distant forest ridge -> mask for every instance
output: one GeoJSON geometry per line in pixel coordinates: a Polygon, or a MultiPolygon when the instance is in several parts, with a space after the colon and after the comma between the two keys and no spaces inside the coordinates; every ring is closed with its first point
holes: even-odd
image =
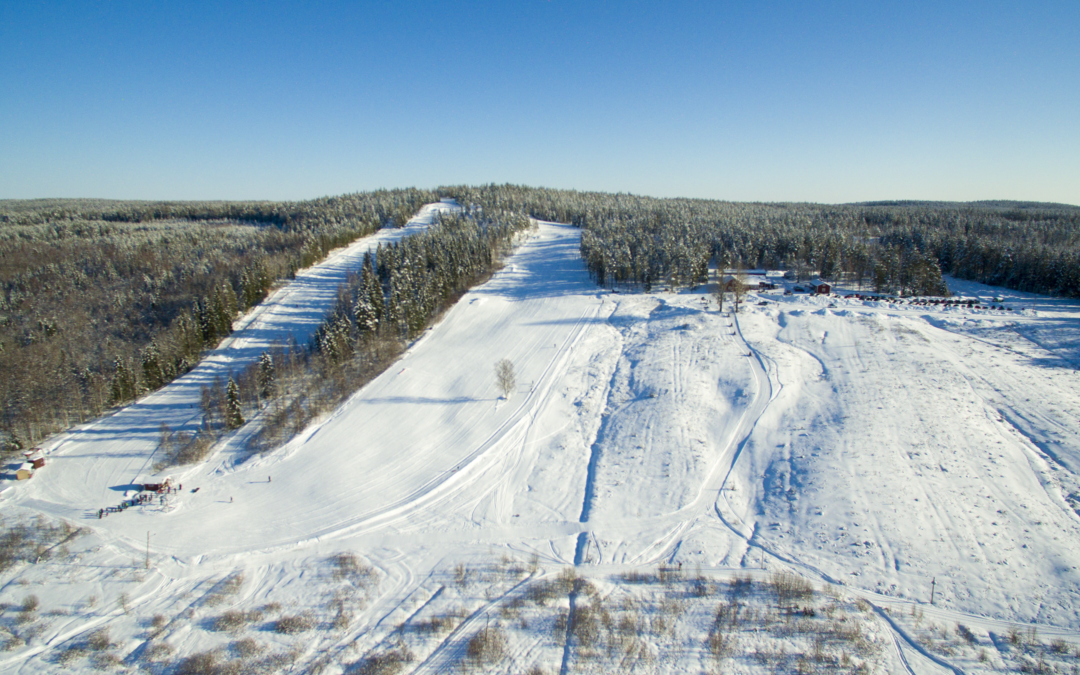
{"type": "MultiPolygon", "coordinates": [[[[1028,291],[1080,297],[1080,207],[1015,201],[949,202],[896,201],[855,204],[746,203],[494,185],[375,191],[293,202],[251,201],[150,201],[79,199],[0,200],[0,446],[22,446],[164,384],[191,368],[204,351],[229,334],[234,318],[262,300],[275,284],[323,258],[329,251],[382,228],[401,226],[424,204],[451,197],[463,206],[480,242],[492,223],[514,223],[523,216],[572,224],[583,229],[581,254],[597,284],[681,288],[706,282],[709,265],[784,268],[806,275],[853,281],[886,293],[945,294],[942,274],[1028,291]]],[[[438,308],[421,285],[392,289],[385,272],[382,291],[388,303],[395,291],[403,307],[438,308]]],[[[339,310],[336,329],[322,332],[321,353],[360,337],[361,329],[342,330],[339,310]]],[[[433,238],[422,263],[436,275],[438,238],[433,238]]],[[[450,287],[437,273],[444,298],[450,287]]]]}
{"type": "Polygon", "coordinates": [[[849,205],[856,206],[893,206],[939,208],[983,207],[990,208],[1031,210],[1080,210],[1080,206],[1060,203],[1008,200],[982,200],[966,202],[911,200],[884,200],[880,201],[856,202],[849,205]]]}
{"type": "Polygon", "coordinates": [[[102,414],[106,409],[158,388],[191,369],[203,353],[231,333],[233,320],[266,297],[274,285],[324,258],[329,251],[386,227],[401,226],[437,194],[410,189],[355,194],[300,202],[161,202],[94,200],[0,201],[0,448],[24,447],[51,433],[102,414]]]}
{"type": "Polygon", "coordinates": [[[680,286],[702,282],[710,260],[730,266],[786,268],[830,278],[843,277],[870,284],[881,292],[912,294],[944,293],[940,274],[1028,291],[1080,297],[1080,207],[1037,208],[1030,203],[1005,201],[977,203],[910,202],[905,205],[777,203],[747,203],[675,198],[662,199],[630,195],[490,185],[438,189],[466,203],[489,203],[544,219],[572,223],[584,229],[581,252],[598,283],[680,286]]]}

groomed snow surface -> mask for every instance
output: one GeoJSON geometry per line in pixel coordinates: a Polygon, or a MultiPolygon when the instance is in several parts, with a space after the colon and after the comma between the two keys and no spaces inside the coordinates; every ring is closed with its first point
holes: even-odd
{"type": "MultiPolygon", "coordinates": [[[[249,459],[228,443],[205,463],[169,472],[183,489],[168,499],[98,519],[98,508],[118,504],[133,486],[162,479],[150,473],[161,423],[177,429],[197,426],[199,386],[256,358],[274,340],[307,338],[343,276],[384,233],[354,245],[279,291],[193,373],[127,409],[53,440],[46,466],[31,481],[9,482],[0,500],[8,524],[42,515],[90,530],[35,564],[17,566],[0,576],[8,650],[0,655],[0,672],[90,672],[99,667],[169,673],[192,655],[258,672],[528,672],[774,672],[865,668],[869,672],[1000,672],[1075,667],[1080,636],[1080,372],[1080,305],[958,282],[949,285],[965,297],[1001,297],[1007,311],[773,293],[751,294],[738,313],[719,312],[707,288],[677,293],[610,292],[592,285],[578,256],[579,230],[543,223],[490,281],[469,293],[393,367],[282,448],[249,459]],[[773,592],[783,572],[811,582],[816,593],[787,604],[773,592]],[[505,357],[515,364],[517,391],[502,399],[493,366],[505,357]],[[40,601],[31,613],[19,609],[30,594],[40,601]]],[[[410,227],[430,222],[430,207],[410,227]]]]}

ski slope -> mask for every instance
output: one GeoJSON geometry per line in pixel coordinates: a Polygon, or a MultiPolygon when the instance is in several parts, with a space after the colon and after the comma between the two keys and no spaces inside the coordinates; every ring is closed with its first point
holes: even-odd
{"type": "Polygon", "coordinates": [[[152,479],[151,472],[163,424],[175,431],[197,432],[201,424],[201,388],[223,379],[257,361],[263,352],[290,343],[306,344],[336,301],[338,288],[362,263],[366,253],[427,228],[437,212],[458,208],[448,203],[426,205],[404,228],[381,230],[333,252],[319,265],[302,271],[235,323],[233,334],[205,356],[194,369],[165,387],[100,420],[76,428],[43,445],[51,465],[49,473],[62,475],[64,479],[35,481],[34,489],[18,490],[20,499],[30,499],[37,508],[58,517],[79,521],[102,507],[117,505],[131,485],[161,481],[162,476],[152,479]]]}
{"type": "MultiPolygon", "coordinates": [[[[168,507],[137,507],[98,521],[96,509],[118,501],[131,484],[148,480],[159,426],[194,424],[199,384],[261,353],[272,339],[310,334],[317,301],[334,296],[321,268],[279,292],[195,372],[123,411],[55,440],[48,465],[34,480],[9,487],[0,502],[6,515],[61,517],[93,529],[74,556],[5,573],[4,588],[33,587],[44,605],[66,611],[24,647],[0,657],[4,673],[58,670],[50,654],[99,626],[112,626],[127,664],[136,665],[150,640],[140,628],[151,614],[187,614],[205,621],[169,629],[169,642],[180,655],[208,649],[227,639],[205,626],[211,611],[201,604],[228,574],[244,573],[244,588],[227,606],[242,608],[268,603],[314,612],[332,591],[326,560],[342,551],[358,552],[379,579],[345,632],[321,631],[293,641],[265,632],[261,638],[298,650],[301,665],[327,658],[337,673],[400,633],[399,626],[443,602],[471,608],[462,625],[421,652],[409,672],[441,672],[461,658],[461,642],[522,591],[528,580],[451,584],[454,567],[502,558],[536,561],[535,582],[570,564],[598,578],[665,565],[684,566],[724,579],[744,569],[789,570],[868,600],[891,649],[883,657],[887,672],[965,672],[893,613],[924,609],[933,620],[970,626],[989,643],[1015,625],[1037,624],[1042,633],[1076,642],[1080,633],[1080,518],[1076,513],[1080,459],[1080,307],[1070,302],[1012,293],[1004,301],[1020,311],[939,309],[838,298],[762,294],[736,313],[720,313],[704,289],[679,293],[612,293],[592,285],[578,256],[578,230],[544,222],[491,280],[466,295],[391,368],[279,450],[241,462],[226,453],[171,473],[184,487],[168,507]],[[494,364],[505,357],[515,364],[518,390],[502,399],[496,386],[494,364]],[[115,598],[122,592],[135,610],[88,605],[87,598],[115,598]],[[151,569],[137,572],[148,549],[151,569]]],[[[538,663],[550,672],[567,668],[569,650],[551,648],[535,630],[513,641],[505,670],[538,663]]],[[[658,659],[648,667],[658,672],[698,672],[698,663],[658,659]]],[[[1001,295],[1004,290],[954,283],[964,295],[1001,295]]],[[[690,621],[689,632],[708,630],[708,616],[690,621]]],[[[349,248],[353,265],[371,241],[349,248]]]]}

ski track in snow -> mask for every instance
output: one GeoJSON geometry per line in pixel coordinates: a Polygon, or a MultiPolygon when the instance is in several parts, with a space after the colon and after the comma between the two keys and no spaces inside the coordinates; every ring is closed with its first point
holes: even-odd
{"type": "MultiPolygon", "coordinates": [[[[360,241],[280,290],[241,321],[236,332],[190,374],[128,408],[54,439],[45,471],[3,493],[4,513],[50,515],[92,527],[94,543],[57,594],[85,594],[120,562],[143,556],[148,530],[154,567],[130,602],[146,608],[194,606],[234,569],[246,571],[245,592],[228,606],[303,598],[319,578],[311,572],[337,551],[359,550],[381,579],[356,622],[343,635],[321,637],[306,647],[308,657],[374,647],[445,592],[440,577],[458,560],[502,554],[536,555],[541,563],[607,570],[682,563],[720,574],[764,565],[841,585],[868,601],[891,630],[898,664],[909,672],[962,671],[922,647],[886,611],[925,607],[928,616],[1003,633],[1017,622],[1037,622],[1042,633],[1077,639],[1080,628],[1080,480],[1079,308],[1069,302],[1011,293],[1006,300],[1026,309],[1015,313],[939,310],[835,298],[769,295],[763,304],[746,303],[738,314],[720,314],[704,292],[610,293],[592,285],[578,256],[578,230],[544,223],[489,282],[471,291],[386,372],[280,450],[246,460],[232,443],[205,464],[172,472],[185,487],[168,510],[144,507],[97,520],[96,509],[117,503],[131,485],[149,479],[160,423],[179,429],[197,426],[199,387],[253,360],[276,339],[306,340],[334,298],[336,285],[374,243],[421,229],[439,205],[431,205],[408,228],[360,241]],[[514,362],[519,388],[507,399],[499,398],[492,366],[503,357],[514,362]],[[936,582],[937,605],[926,605],[931,578],[936,582]]],[[[417,664],[412,672],[440,672],[461,659],[462,641],[527,582],[487,599],[417,664]]],[[[42,644],[17,658],[26,673],[52,667],[39,657],[46,649],[112,620],[104,611],[96,624],[60,622],[42,644]]],[[[965,294],[1001,295],[1002,290],[951,281],[965,294]]],[[[530,654],[538,645],[516,644],[515,651],[530,654]]]]}

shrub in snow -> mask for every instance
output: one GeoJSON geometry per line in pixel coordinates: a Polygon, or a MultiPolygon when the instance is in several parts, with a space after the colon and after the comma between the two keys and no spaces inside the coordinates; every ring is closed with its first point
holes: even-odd
{"type": "Polygon", "coordinates": [[[506,652],[507,646],[507,637],[501,628],[496,626],[484,628],[469,640],[466,650],[467,659],[472,665],[479,667],[496,662],[502,658],[506,652]]]}
{"type": "Polygon", "coordinates": [[[309,613],[303,613],[298,615],[283,616],[275,623],[275,631],[284,634],[295,634],[312,630],[316,627],[316,621],[313,615],[309,613]]]}

